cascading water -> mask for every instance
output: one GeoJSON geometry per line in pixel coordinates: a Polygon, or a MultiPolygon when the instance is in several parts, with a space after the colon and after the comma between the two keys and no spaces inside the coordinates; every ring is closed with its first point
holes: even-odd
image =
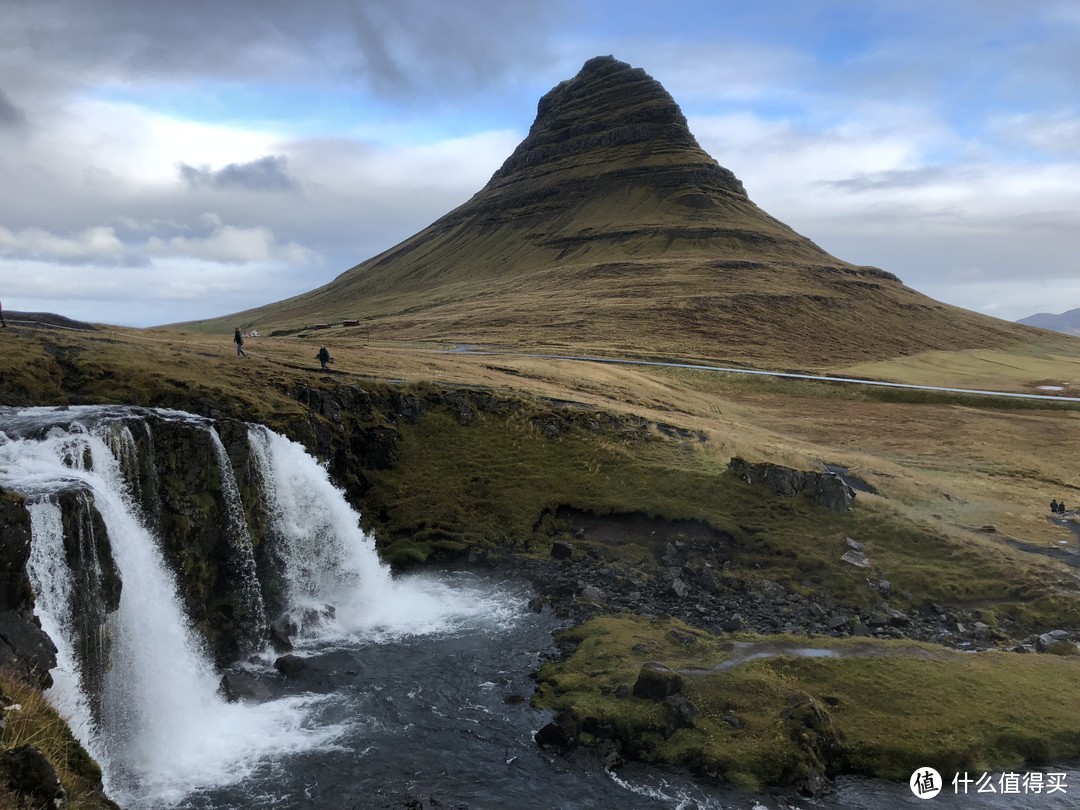
{"type": "MultiPolygon", "coordinates": [[[[32,520],[32,559],[27,567],[38,596],[36,611],[59,651],[51,697],[92,755],[103,765],[106,790],[126,807],[167,807],[196,792],[241,782],[252,770],[279,756],[331,747],[346,727],[362,720],[319,721],[316,717],[329,696],[297,695],[256,704],[226,703],[204,642],[186,616],[175,577],[141,503],[138,451],[128,426],[146,417],[188,424],[193,431],[209,432],[220,469],[234,559],[239,559],[241,587],[252,588],[242,601],[262,611],[261,585],[282,594],[274,606],[297,620],[298,645],[312,647],[329,639],[382,640],[444,630],[469,617],[517,613],[521,604],[418,577],[398,583],[378,560],[372,540],[359,528],[359,519],[318,462],[299,445],[264,428],[251,426],[248,437],[271,530],[266,541],[279,585],[258,582],[252,542],[227,452],[209,421],[177,412],[83,408],[0,410],[0,485],[25,495],[32,520]],[[70,569],[70,492],[75,492],[108,536],[108,559],[98,560],[96,546],[81,553],[91,573],[70,569]],[[90,663],[78,601],[114,570],[122,584],[117,605],[97,607],[102,642],[90,663]]],[[[269,653],[258,658],[264,673],[273,657],[269,653]]]]}
{"type": "MultiPolygon", "coordinates": [[[[27,496],[32,519],[31,579],[38,591],[37,612],[59,651],[54,700],[90,752],[104,765],[106,789],[127,807],[163,807],[195,788],[229,783],[243,778],[251,764],[261,757],[326,744],[338,734],[337,728],[304,729],[310,699],[294,698],[253,706],[226,703],[218,694],[219,678],[182,610],[174,579],[164,563],[156,537],[144,524],[126,488],[120,463],[106,439],[110,430],[107,419],[88,430],[79,423],[50,427],[42,438],[6,438],[0,446],[0,483],[27,496]],[[89,494],[108,532],[113,557],[123,583],[118,609],[107,617],[111,651],[101,695],[91,695],[76,651],[81,641],[74,611],[74,576],[65,563],[63,523],[57,495],[74,487],[89,494]],[[100,698],[100,720],[94,718],[89,706],[100,698]]],[[[36,416],[42,421],[70,416],[47,409],[36,416]]],[[[92,411],[83,414],[86,419],[102,416],[92,411]]]]}
{"type": "Polygon", "coordinates": [[[304,637],[317,640],[360,634],[367,638],[383,638],[440,631],[450,621],[504,609],[466,589],[447,587],[434,580],[417,577],[393,581],[387,568],[378,560],[373,541],[358,526],[358,516],[318,462],[301,445],[262,426],[250,426],[248,439],[263,482],[262,490],[270,517],[272,551],[282,569],[286,592],[284,601],[292,626],[304,637]]]}
{"type": "Polygon", "coordinates": [[[238,486],[228,453],[214,427],[207,427],[218,464],[231,529],[228,535],[233,547],[230,557],[234,562],[234,580],[239,584],[238,604],[240,616],[239,631],[244,637],[242,641],[249,645],[266,636],[266,611],[262,597],[252,541],[244,513],[238,486]]]}

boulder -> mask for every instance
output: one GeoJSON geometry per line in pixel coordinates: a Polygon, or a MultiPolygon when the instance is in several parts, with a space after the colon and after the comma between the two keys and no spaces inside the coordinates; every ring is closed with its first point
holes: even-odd
{"type": "Polygon", "coordinates": [[[304,671],[307,667],[307,659],[293,654],[287,654],[276,659],[274,663],[274,668],[279,672],[287,677],[295,677],[304,671]]]}
{"type": "Polygon", "coordinates": [[[260,703],[273,699],[274,695],[269,685],[263,680],[255,676],[244,673],[232,672],[222,676],[219,686],[219,692],[230,702],[260,703]]]}
{"type": "Polygon", "coordinates": [[[573,709],[560,711],[551,722],[541,728],[534,736],[534,740],[542,747],[548,747],[555,748],[563,752],[568,751],[577,745],[578,736],[581,730],[580,718],[573,709]]]}
{"type": "Polygon", "coordinates": [[[573,552],[573,544],[565,541],[555,541],[552,545],[550,555],[553,559],[560,560],[570,559],[573,552]]]}
{"type": "Polygon", "coordinates": [[[859,568],[869,568],[870,562],[866,555],[862,552],[853,550],[849,550],[841,556],[840,560],[859,568]]]}
{"type": "Polygon", "coordinates": [[[837,512],[846,512],[851,508],[855,495],[854,489],[847,485],[840,476],[830,472],[802,471],[780,465],[768,463],[751,464],[738,456],[729,461],[728,471],[751,485],[765,485],[773,494],[783,497],[793,497],[805,492],[815,504],[837,512]]]}
{"type": "Polygon", "coordinates": [[[294,647],[290,638],[298,629],[293,621],[288,617],[282,617],[269,625],[269,638],[271,645],[275,652],[283,653],[292,651],[294,647]]]}
{"type": "Polygon", "coordinates": [[[689,591],[689,588],[685,582],[680,578],[675,578],[671,583],[669,587],[669,593],[679,599],[685,598],[689,591]]]}
{"type": "Polygon", "coordinates": [[[694,719],[697,713],[696,707],[684,696],[680,694],[667,696],[663,701],[665,722],[665,738],[670,738],[678,729],[694,728],[694,719]]]}
{"type": "Polygon", "coordinates": [[[52,765],[43,753],[34,746],[24,745],[4,752],[0,755],[0,770],[9,786],[20,798],[19,807],[29,810],[65,810],[68,806],[68,797],[52,765]]]}
{"type": "Polygon", "coordinates": [[[827,776],[837,773],[843,763],[844,757],[843,738],[831,715],[820,703],[804,693],[796,693],[790,696],[787,707],[781,714],[781,718],[788,723],[789,736],[802,752],[806,768],[796,786],[805,795],[820,796],[832,787],[827,776]]]}
{"type": "Polygon", "coordinates": [[[681,675],[660,662],[648,662],[642,666],[632,692],[635,697],[651,700],[659,702],[672,695],[680,693],[683,687],[683,681],[681,675]]]}

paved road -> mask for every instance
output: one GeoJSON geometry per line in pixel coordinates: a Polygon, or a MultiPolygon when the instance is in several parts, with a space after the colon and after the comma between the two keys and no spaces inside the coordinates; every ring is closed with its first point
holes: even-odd
{"type": "Polygon", "coordinates": [[[929,386],[855,378],[785,372],[673,362],[640,360],[591,356],[540,354],[487,351],[474,347],[462,346],[452,350],[456,352],[499,356],[514,355],[542,359],[600,363],[616,365],[644,366],[686,369],[826,382],[836,382],[869,386],[994,397],[1076,403],[1080,403],[1080,398],[1053,394],[1035,394],[974,389],[929,386]]]}

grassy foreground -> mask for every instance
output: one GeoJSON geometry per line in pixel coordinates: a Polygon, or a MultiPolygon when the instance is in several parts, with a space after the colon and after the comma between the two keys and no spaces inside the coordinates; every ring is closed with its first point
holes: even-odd
{"type": "Polygon", "coordinates": [[[0,694],[6,707],[3,711],[4,723],[0,733],[0,807],[50,806],[39,797],[21,796],[7,786],[5,772],[7,765],[4,759],[9,752],[31,746],[42,753],[53,767],[67,797],[67,806],[73,810],[100,810],[107,805],[101,793],[101,770],[77,741],[65,722],[39,691],[9,674],[0,673],[0,694]]]}

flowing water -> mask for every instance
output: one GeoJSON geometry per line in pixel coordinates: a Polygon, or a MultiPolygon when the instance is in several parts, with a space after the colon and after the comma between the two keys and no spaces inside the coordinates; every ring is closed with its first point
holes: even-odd
{"type": "MultiPolygon", "coordinates": [[[[0,409],[0,484],[27,496],[33,535],[29,572],[37,597],[37,615],[59,649],[50,698],[65,714],[79,738],[104,767],[106,791],[125,808],[491,808],[739,808],[922,806],[905,785],[846,779],[828,800],[796,801],[776,795],[753,796],[693,780],[685,774],[630,766],[608,775],[592,757],[561,757],[537,748],[531,737],[551,716],[529,708],[533,673],[550,654],[558,619],[526,609],[530,593],[524,585],[463,572],[393,578],[379,562],[372,541],[358,527],[358,517],[318,463],[300,446],[262,427],[250,427],[249,441],[269,522],[268,550],[284,584],[273,592],[285,615],[263,617],[287,623],[296,645],[296,671],[286,677],[272,667],[276,656],[268,650],[251,656],[236,668],[263,692],[258,702],[228,703],[219,692],[219,675],[182,609],[180,596],[132,477],[131,409],[0,409]],[[59,492],[71,492],[101,517],[123,585],[118,610],[107,612],[103,594],[109,566],[95,552],[93,520],[78,532],[83,567],[77,576],[69,567],[59,492]]],[[[251,609],[267,604],[255,578],[254,553],[227,455],[214,433],[236,556],[251,609]]],[[[1007,797],[1013,802],[982,804],[943,795],[936,800],[957,806],[1076,807],[1067,796],[1007,797]]],[[[205,419],[160,410],[155,417],[190,422],[194,430],[214,430],[205,419]]]]}

